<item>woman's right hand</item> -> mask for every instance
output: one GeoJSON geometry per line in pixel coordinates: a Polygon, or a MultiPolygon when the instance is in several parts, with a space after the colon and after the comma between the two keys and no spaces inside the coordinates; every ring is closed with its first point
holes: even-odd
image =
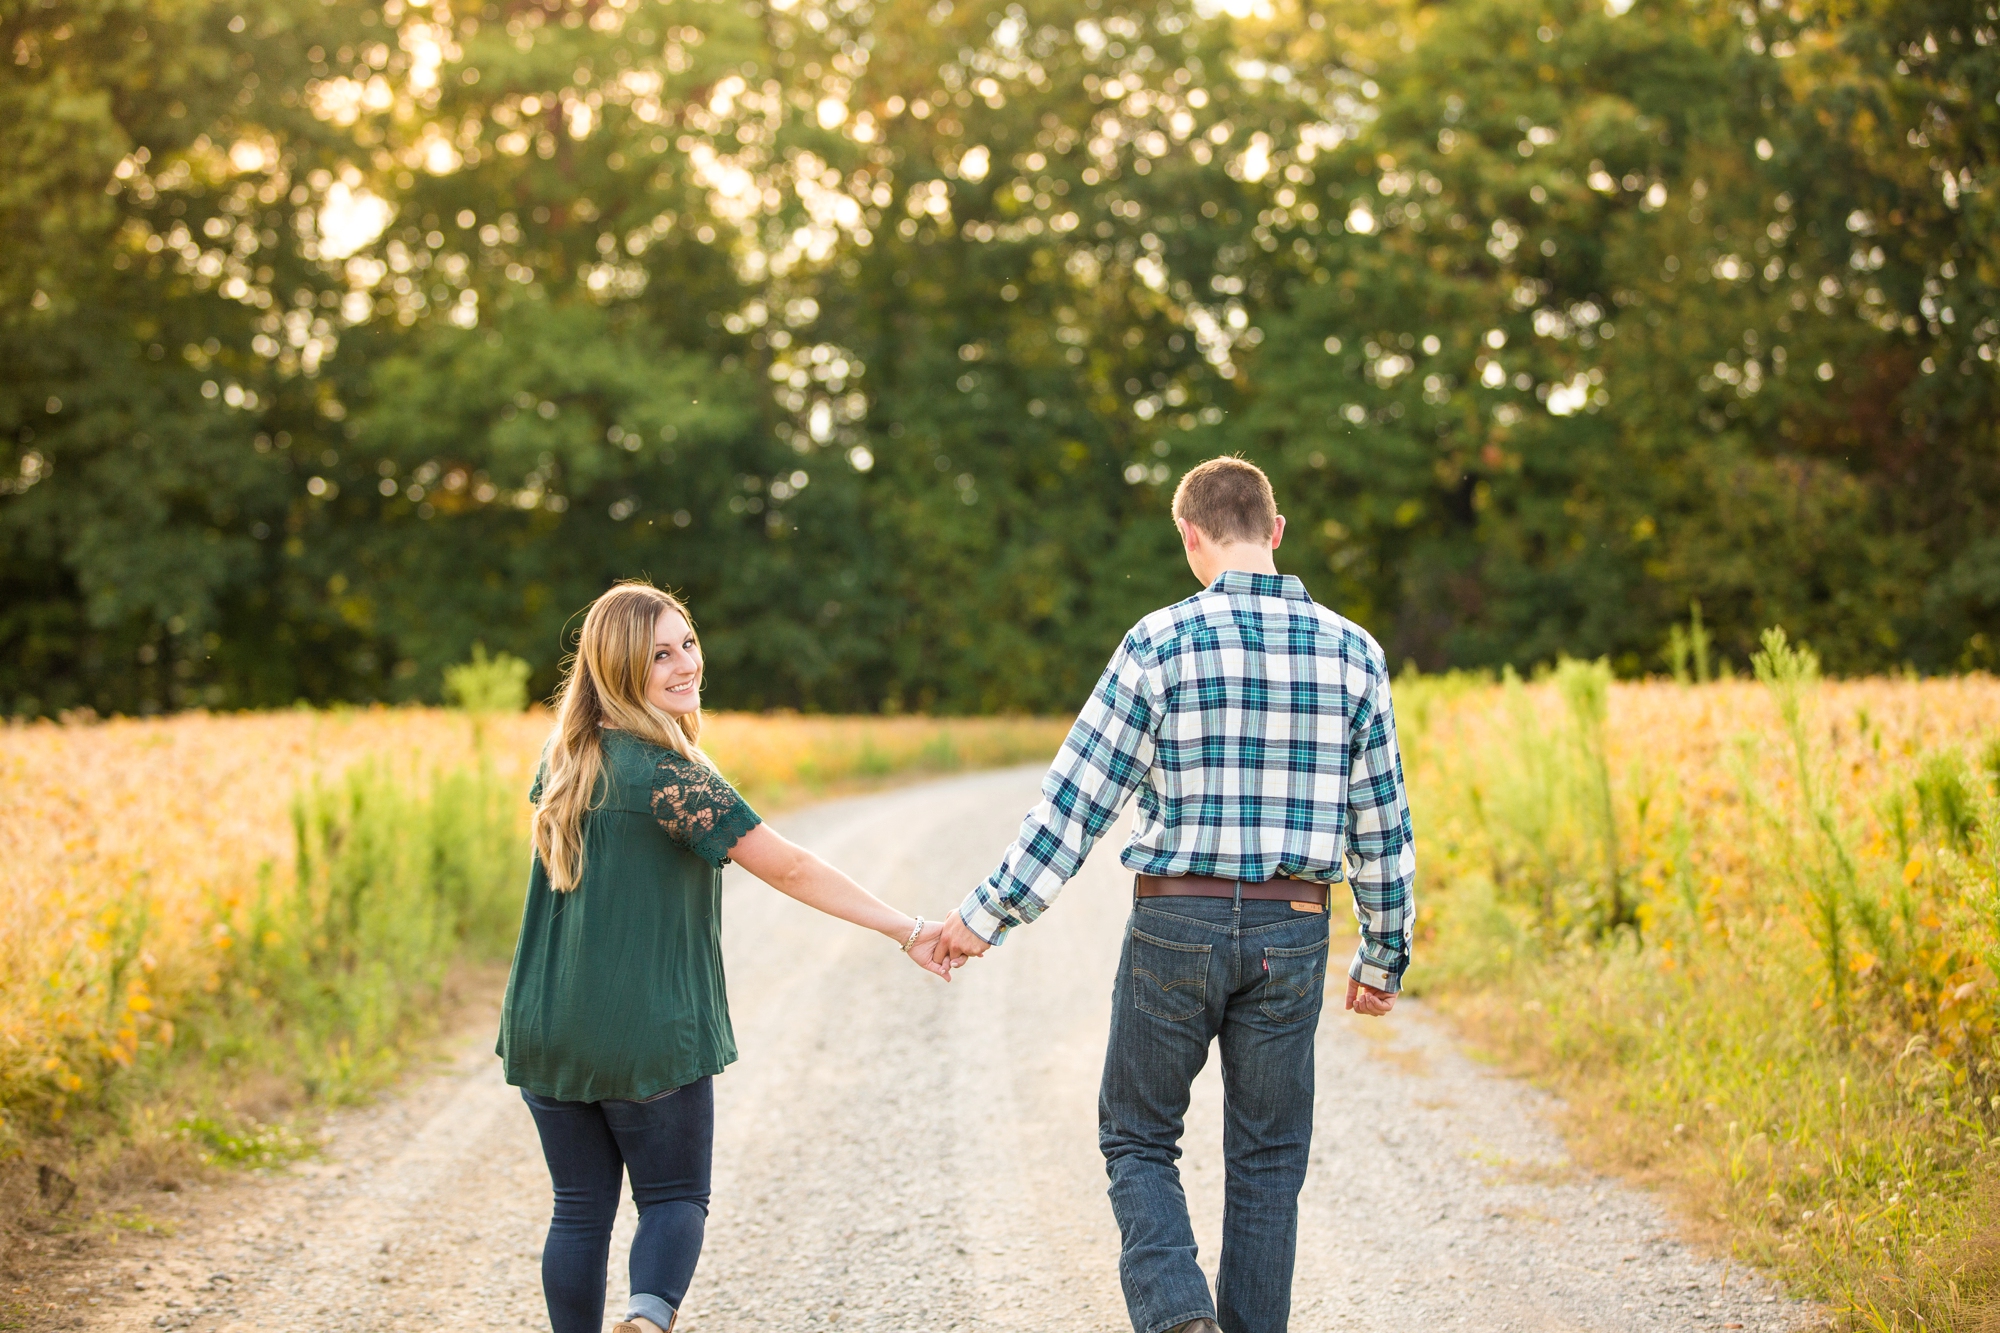
{"type": "Polygon", "coordinates": [[[943,931],[943,924],[938,922],[925,922],[915,940],[906,951],[911,960],[921,967],[949,982],[951,978],[951,969],[939,955],[937,947],[943,931]]]}

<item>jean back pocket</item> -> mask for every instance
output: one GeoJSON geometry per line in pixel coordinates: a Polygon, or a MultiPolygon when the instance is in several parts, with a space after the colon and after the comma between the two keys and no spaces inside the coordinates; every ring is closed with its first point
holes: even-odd
{"type": "Polygon", "coordinates": [[[1269,1018],[1280,1023],[1292,1023],[1311,1017],[1319,1012],[1323,999],[1328,951],[1328,940],[1322,939],[1315,944],[1297,948],[1265,948],[1264,967],[1267,974],[1261,1010],[1269,1018]]]}
{"type": "Polygon", "coordinates": [[[1183,1021],[1201,1013],[1206,1004],[1206,986],[1212,949],[1211,945],[1183,943],[1153,937],[1133,928],[1128,941],[1131,992],[1134,1005],[1143,1012],[1172,1021],[1183,1021]]]}

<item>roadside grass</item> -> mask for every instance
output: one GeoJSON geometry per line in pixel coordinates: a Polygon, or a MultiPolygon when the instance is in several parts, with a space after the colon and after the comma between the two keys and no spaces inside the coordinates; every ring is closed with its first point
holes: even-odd
{"type": "MultiPolygon", "coordinates": [[[[491,990],[512,943],[526,874],[526,793],[550,722],[546,714],[369,709],[0,727],[0,845],[12,872],[0,904],[0,1230],[75,1230],[102,1205],[215,1168],[274,1166],[315,1149],[293,1123],[299,1110],[352,1101],[383,1085],[449,1019],[460,993],[491,990]]],[[[715,715],[704,739],[719,765],[760,808],[928,773],[1047,759],[1059,744],[1065,724],[1043,720],[715,715]]]]}
{"type": "Polygon", "coordinates": [[[1561,1091],[1580,1159],[1664,1186],[1692,1224],[1738,1257],[1774,1271],[1853,1329],[1973,1329],[1999,1324],[2000,1236],[1989,1200],[2000,1132],[2000,1071],[1993,1048],[2000,924],[2000,810],[1995,793],[2000,684],[1989,677],[1823,683],[1808,651],[1768,635],[1755,682],[1614,684],[1601,666],[1568,661],[1542,680],[1412,677],[1398,684],[1399,717],[1422,855],[1418,983],[1485,1049],[1561,1091]]]}

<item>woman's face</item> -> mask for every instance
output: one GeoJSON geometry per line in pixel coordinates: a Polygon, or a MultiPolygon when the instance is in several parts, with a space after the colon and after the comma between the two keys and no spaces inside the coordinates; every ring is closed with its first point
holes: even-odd
{"type": "Polygon", "coordinates": [[[670,608],[661,613],[655,624],[653,650],[645,695],[654,706],[676,716],[693,713],[700,707],[699,688],[703,664],[698,642],[686,618],[678,611],[670,608]]]}

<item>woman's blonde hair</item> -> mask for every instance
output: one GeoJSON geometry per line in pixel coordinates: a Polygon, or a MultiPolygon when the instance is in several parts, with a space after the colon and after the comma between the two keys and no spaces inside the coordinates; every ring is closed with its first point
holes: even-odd
{"type": "Polygon", "coordinates": [[[532,822],[533,845],[556,891],[570,891],[580,882],[583,858],[583,817],[592,807],[602,769],[602,729],[612,727],[701,763],[709,762],[698,745],[702,724],[700,710],[677,716],[655,707],[646,697],[657,620],[666,610],[678,611],[694,627],[688,609],[678,598],[642,580],[627,580],[599,596],[587,609],[575,653],[569,660],[556,697],[556,724],[547,753],[541,793],[532,822]]]}

